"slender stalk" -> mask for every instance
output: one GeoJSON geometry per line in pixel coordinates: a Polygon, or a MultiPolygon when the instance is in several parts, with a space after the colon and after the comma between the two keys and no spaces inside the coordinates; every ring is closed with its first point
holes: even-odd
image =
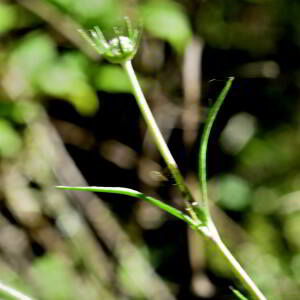
{"type": "MultiPolygon", "coordinates": [[[[224,99],[230,88],[233,78],[230,78],[217,100],[214,109],[210,112],[209,121],[205,126],[204,133],[201,144],[201,151],[199,159],[200,165],[199,177],[201,183],[205,217],[208,217],[208,222],[205,227],[208,229],[206,237],[215,244],[219,252],[227,261],[230,267],[237,277],[255,300],[266,300],[265,296],[262,293],[248,275],[231,253],[222,241],[212,220],[209,212],[206,182],[206,159],[208,138],[213,122],[220,107],[224,99]]],[[[128,60],[122,64],[129,78],[132,85],[132,89],[141,112],[159,150],[180,189],[184,196],[185,203],[190,213],[193,220],[199,220],[199,214],[196,214],[191,204],[195,203],[188,189],[184,183],[183,178],[173,157],[158,127],[141,89],[137,79],[130,60],[128,60]]],[[[199,227],[199,232],[203,233],[199,227]]]]}
{"type": "MultiPolygon", "coordinates": [[[[150,109],[141,89],[141,88],[137,79],[130,60],[128,60],[122,65],[127,73],[130,80],[133,88],[133,92],[136,98],[137,103],[151,133],[160,152],[164,159],[166,163],[172,167],[171,170],[175,168],[178,169],[177,165],[163,137],[150,109]]],[[[182,178],[177,179],[181,184],[182,178]]],[[[177,178],[177,173],[176,176],[177,178]]]]}
{"type": "Polygon", "coordinates": [[[1,282],[0,283],[0,292],[2,292],[9,296],[19,300],[33,300],[35,299],[31,298],[20,292],[11,287],[8,286],[1,282]]]}
{"type": "Polygon", "coordinates": [[[212,234],[211,242],[212,241],[223,256],[227,261],[231,269],[242,284],[252,297],[253,299],[260,300],[267,300],[267,299],[259,289],[253,281],[245,271],[226,246],[221,239],[218,233],[215,231],[216,232],[212,234]]]}
{"type": "Polygon", "coordinates": [[[184,197],[186,207],[194,220],[199,220],[191,204],[195,203],[191,194],[184,182],[184,180],[180,172],[175,160],[172,155],[166,143],[156,122],[145,98],[138,81],[134,71],[130,60],[128,60],[122,64],[122,65],[128,76],[132,85],[132,90],[136,99],[138,105],[146,123],[149,130],[155,142],[158,149],[166,163],[175,181],[184,197]]]}

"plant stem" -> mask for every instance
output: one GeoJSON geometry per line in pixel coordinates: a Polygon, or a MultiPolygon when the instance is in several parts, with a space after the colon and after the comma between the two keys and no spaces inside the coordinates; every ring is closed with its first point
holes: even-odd
{"type": "Polygon", "coordinates": [[[6,285],[1,282],[0,283],[0,291],[16,299],[21,300],[35,300],[18,291],[14,289],[13,288],[6,285]]]}
{"type": "Polygon", "coordinates": [[[180,190],[183,195],[186,207],[194,220],[199,222],[199,219],[196,215],[191,204],[195,203],[189,190],[186,186],[183,178],[180,172],[175,160],[172,155],[166,143],[156,122],[145,98],[133,69],[131,61],[129,60],[122,64],[122,65],[127,74],[132,85],[132,90],[136,99],[138,105],[146,123],[149,130],[155,142],[157,147],[168,167],[174,179],[180,190]]]}
{"type": "Polygon", "coordinates": [[[215,245],[224,258],[226,259],[231,269],[247,291],[249,292],[253,299],[260,300],[267,300],[267,299],[252,280],[246,272],[232,254],[223,242],[220,237],[213,223],[210,223],[209,226],[211,234],[211,240],[215,245]]]}
{"type": "MultiPolygon", "coordinates": [[[[202,152],[200,154],[200,162],[205,162],[201,165],[200,176],[200,180],[203,191],[202,191],[205,212],[205,216],[208,222],[205,227],[206,231],[201,230],[200,225],[198,228],[199,232],[205,235],[207,239],[213,242],[222,256],[226,259],[230,267],[240,281],[254,299],[259,300],[267,300],[245,271],[231,253],[222,241],[212,220],[209,212],[206,185],[206,164],[205,164],[207,145],[209,133],[216,115],[231,85],[233,78],[230,78],[222,92],[217,100],[217,105],[211,113],[210,121],[206,126],[205,135],[202,140],[202,144],[204,145],[202,152]]],[[[189,191],[184,182],[183,178],[173,157],[160,131],[145,98],[135,74],[130,59],[124,63],[122,65],[128,76],[132,85],[132,89],[138,105],[150,132],[158,148],[178,186],[184,197],[185,205],[194,221],[199,222],[199,214],[197,216],[192,205],[195,203],[189,191]]]]}

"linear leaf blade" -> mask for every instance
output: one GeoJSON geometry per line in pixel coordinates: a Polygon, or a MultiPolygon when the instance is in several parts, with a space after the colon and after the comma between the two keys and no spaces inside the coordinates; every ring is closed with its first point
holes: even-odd
{"type": "Polygon", "coordinates": [[[207,189],[206,174],[206,164],[207,148],[210,132],[218,112],[223,102],[231,87],[234,78],[230,77],[227,81],[225,85],[214,104],[211,108],[208,115],[204,128],[203,134],[201,140],[199,154],[199,158],[198,175],[200,183],[202,198],[202,202],[204,210],[206,215],[209,216],[208,201],[207,189]]]}
{"type": "Polygon", "coordinates": [[[150,203],[155,206],[156,206],[178,218],[186,222],[192,226],[193,227],[197,226],[193,220],[190,217],[179,210],[155,198],[146,195],[138,191],[132,189],[120,187],[104,187],[94,186],[86,187],[64,186],[56,186],[56,188],[64,190],[73,190],[82,191],[97,192],[115,194],[120,194],[136,198],[139,198],[144,200],[150,203]]]}
{"type": "Polygon", "coordinates": [[[243,295],[237,290],[231,287],[230,288],[237,298],[241,300],[248,300],[248,298],[247,298],[243,295]]]}

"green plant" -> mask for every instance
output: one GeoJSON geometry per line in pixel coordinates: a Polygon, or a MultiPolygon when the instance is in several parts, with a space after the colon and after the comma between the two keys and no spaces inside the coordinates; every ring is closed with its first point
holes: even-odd
{"type": "MultiPolygon", "coordinates": [[[[205,238],[216,246],[219,252],[227,261],[230,267],[239,279],[245,288],[254,299],[264,300],[266,298],[247,274],[222,241],[210,214],[207,191],[206,172],[206,163],[207,147],[210,133],[213,123],[222,104],[231,87],[233,80],[232,76],[228,79],[223,89],[209,112],[201,142],[199,154],[199,178],[202,196],[201,199],[194,200],[187,187],[176,163],[157,125],[145,98],[135,74],[131,61],[136,53],[138,47],[140,35],[140,30],[136,29],[132,29],[130,21],[126,17],[128,36],[120,35],[119,29],[114,29],[117,36],[107,43],[100,29],[96,27],[88,33],[81,30],[79,31],[85,40],[91,45],[108,60],[113,63],[117,63],[121,64],[127,74],[132,86],[132,91],[149,130],[176,183],[182,194],[187,213],[184,213],[152,197],[149,197],[137,191],[128,188],[104,187],[85,187],[57,186],[57,188],[67,190],[76,190],[109,193],[121,194],[143,199],[186,222],[195,230],[202,234],[205,238]]],[[[235,290],[233,290],[238,297],[242,298],[243,296],[235,290]]]]}
{"type": "Polygon", "coordinates": [[[0,295],[5,295],[11,298],[11,299],[28,300],[34,300],[34,299],[15,289],[1,282],[0,283],[0,295]]]}
{"type": "Polygon", "coordinates": [[[135,55],[137,51],[139,45],[139,41],[141,36],[141,30],[136,28],[132,29],[131,23],[128,17],[124,17],[125,20],[128,36],[122,35],[118,27],[113,27],[116,37],[111,40],[108,43],[98,26],[96,26],[87,33],[84,30],[80,29],[78,31],[82,36],[99,54],[103,55],[109,61],[113,63],[123,63],[124,61],[131,60],[135,55]]]}

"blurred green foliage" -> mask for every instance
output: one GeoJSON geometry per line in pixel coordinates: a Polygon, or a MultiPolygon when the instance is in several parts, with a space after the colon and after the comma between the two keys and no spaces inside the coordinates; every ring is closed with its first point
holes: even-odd
{"type": "MultiPolygon", "coordinates": [[[[179,138],[172,147],[178,160],[187,152],[188,159],[181,166],[194,159],[190,150],[196,145],[202,114],[196,111],[210,95],[211,78],[235,76],[237,81],[224,107],[219,126],[222,138],[213,140],[208,167],[217,165],[209,177],[209,196],[216,205],[215,218],[225,241],[269,299],[295,300],[299,298],[300,256],[299,230],[300,226],[300,151],[300,126],[299,121],[300,75],[300,5],[297,0],[227,0],[191,1],[51,0],[0,1],[0,201],[0,280],[41,299],[202,299],[235,299],[227,285],[236,283],[224,260],[216,255],[212,247],[204,247],[199,240],[194,243],[173,220],[141,203],[121,202],[115,208],[111,198],[111,207],[123,227],[118,229],[111,225],[108,211],[98,216],[100,202],[90,202],[81,195],[68,195],[52,188],[56,184],[74,184],[74,165],[64,155],[57,132],[73,153],[75,161],[93,183],[125,186],[138,181],[143,189],[174,204],[174,186],[152,180],[149,172],[162,169],[147,138],[142,147],[134,143],[143,139],[144,128],[131,118],[137,118],[133,100],[123,95],[131,93],[129,83],[121,68],[108,64],[87,48],[76,31],[80,27],[88,29],[97,24],[109,40],[113,35],[112,26],[122,23],[122,15],[129,15],[135,23],[143,19],[144,31],[141,46],[134,63],[147,90],[150,103],[155,109],[160,126],[173,138],[182,133],[183,139],[179,138]],[[182,118],[188,101],[186,91],[195,88],[182,80],[182,66],[189,59],[196,63],[198,57],[188,56],[191,41],[199,41],[204,48],[202,67],[202,98],[193,103],[190,109],[198,114],[182,118]],[[198,274],[204,274],[205,282],[196,283],[198,274]],[[144,265],[152,258],[154,267],[150,270],[144,265]],[[137,253],[127,245],[136,244],[137,253]],[[119,160],[131,162],[127,168],[119,160]],[[173,115],[182,121],[171,121],[173,115]],[[121,242],[115,242],[122,232],[121,242]],[[108,164],[115,174],[107,171],[108,164]],[[103,157],[102,149],[109,149],[103,157]],[[129,262],[128,257],[139,257],[129,262]]],[[[189,179],[195,177],[194,170],[185,170],[189,179]]],[[[0,299],[10,299],[2,294],[0,299]]]]}
{"type": "Polygon", "coordinates": [[[12,5],[9,5],[5,3],[0,3],[0,30],[2,34],[11,30],[16,26],[17,20],[17,10],[16,6],[12,5]]]}
{"type": "Polygon", "coordinates": [[[121,67],[122,66],[116,65],[108,65],[106,66],[102,66],[97,69],[94,79],[95,81],[95,86],[100,90],[108,92],[117,93],[131,93],[131,86],[128,78],[121,67]]]}
{"type": "Polygon", "coordinates": [[[239,177],[229,174],[220,177],[219,188],[219,195],[220,199],[218,203],[225,208],[230,210],[243,211],[251,201],[251,190],[248,182],[239,177]]]}
{"type": "Polygon", "coordinates": [[[188,19],[183,10],[183,8],[174,2],[170,1],[148,1],[143,5],[141,7],[141,15],[145,25],[145,29],[155,36],[159,38],[163,39],[169,42],[179,53],[183,53],[185,47],[187,43],[188,43],[192,36],[191,28],[188,19]]]}

